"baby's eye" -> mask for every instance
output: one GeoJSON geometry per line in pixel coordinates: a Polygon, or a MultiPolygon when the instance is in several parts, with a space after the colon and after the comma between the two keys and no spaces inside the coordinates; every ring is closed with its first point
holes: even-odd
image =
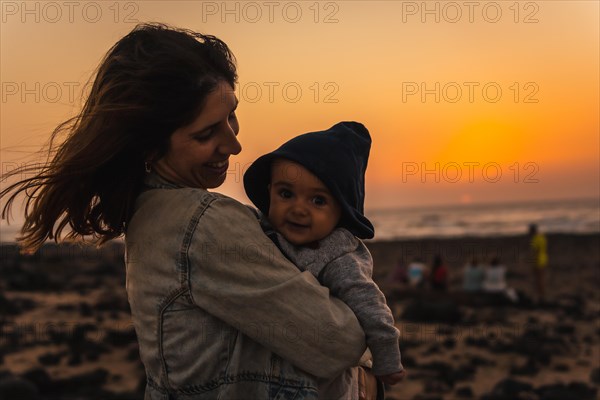
{"type": "Polygon", "coordinates": [[[327,204],[327,201],[325,197],[321,196],[315,196],[313,199],[313,203],[318,206],[322,206],[327,204]]]}
{"type": "Polygon", "coordinates": [[[293,194],[292,192],[286,189],[281,189],[279,192],[280,197],[287,199],[291,198],[293,194]]]}

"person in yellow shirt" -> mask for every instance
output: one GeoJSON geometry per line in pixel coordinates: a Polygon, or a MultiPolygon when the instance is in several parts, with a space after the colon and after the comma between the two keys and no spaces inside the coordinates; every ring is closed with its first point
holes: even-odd
{"type": "Polygon", "coordinates": [[[531,224],[529,227],[530,244],[532,265],[535,278],[535,284],[539,302],[540,301],[544,301],[545,295],[545,270],[548,264],[547,245],[547,241],[545,236],[543,233],[539,232],[536,224],[531,224]]]}

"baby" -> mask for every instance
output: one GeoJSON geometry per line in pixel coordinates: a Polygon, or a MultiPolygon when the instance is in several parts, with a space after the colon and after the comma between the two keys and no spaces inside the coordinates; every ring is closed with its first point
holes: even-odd
{"type": "MultiPolygon", "coordinates": [[[[404,377],[398,342],[399,332],[394,326],[394,319],[382,293],[372,279],[373,262],[369,251],[360,239],[374,237],[374,228],[363,212],[364,194],[364,179],[371,142],[369,132],[362,124],[355,122],[341,122],[324,131],[306,133],[290,140],[274,151],[258,158],[244,174],[244,184],[247,195],[260,211],[259,216],[264,231],[290,260],[302,271],[309,271],[325,286],[353,310],[365,332],[367,343],[373,358],[372,373],[389,385],[397,383],[404,377]]],[[[356,387],[356,372],[350,379],[347,371],[344,383],[331,384],[319,383],[320,398],[353,399],[356,387]]]]}

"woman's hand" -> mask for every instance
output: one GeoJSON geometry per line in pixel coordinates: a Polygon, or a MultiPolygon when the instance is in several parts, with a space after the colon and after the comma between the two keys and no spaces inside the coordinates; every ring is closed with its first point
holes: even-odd
{"type": "Polygon", "coordinates": [[[401,371],[386,375],[379,375],[376,377],[386,384],[390,385],[394,385],[402,381],[406,374],[406,370],[401,371]]]}

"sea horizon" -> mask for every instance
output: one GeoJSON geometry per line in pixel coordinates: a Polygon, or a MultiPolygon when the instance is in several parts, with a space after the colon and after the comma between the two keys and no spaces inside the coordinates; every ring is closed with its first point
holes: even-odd
{"type": "MultiPolygon", "coordinates": [[[[543,233],[600,233],[600,198],[571,198],[569,199],[555,199],[458,204],[387,207],[366,209],[365,215],[370,219],[375,228],[375,237],[370,241],[381,241],[403,239],[449,238],[496,236],[510,236],[526,234],[529,224],[535,223],[543,233]]],[[[0,243],[14,243],[22,224],[13,220],[10,226],[6,224],[6,219],[0,223],[0,243]]]]}

